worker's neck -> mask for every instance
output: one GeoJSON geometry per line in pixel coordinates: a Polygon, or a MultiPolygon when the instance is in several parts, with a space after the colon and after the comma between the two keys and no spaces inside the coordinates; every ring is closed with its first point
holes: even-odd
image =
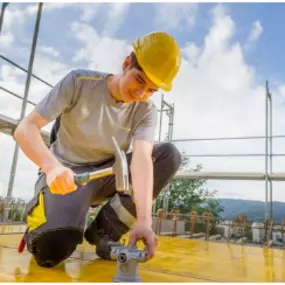
{"type": "Polygon", "coordinates": [[[112,75],[107,78],[107,85],[108,91],[111,97],[118,102],[123,102],[123,101],[120,96],[119,87],[119,76],[117,75],[112,75]]]}

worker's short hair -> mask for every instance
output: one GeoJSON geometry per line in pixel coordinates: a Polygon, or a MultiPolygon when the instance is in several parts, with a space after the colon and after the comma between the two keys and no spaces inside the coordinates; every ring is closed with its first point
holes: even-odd
{"type": "Polygon", "coordinates": [[[134,52],[131,52],[130,57],[131,55],[131,68],[135,68],[139,70],[143,71],[139,64],[136,56],[134,52]]]}

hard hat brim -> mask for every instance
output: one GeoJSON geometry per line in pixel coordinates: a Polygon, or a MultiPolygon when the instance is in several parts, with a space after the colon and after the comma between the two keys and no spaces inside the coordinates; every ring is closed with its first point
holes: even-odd
{"type": "Polygon", "coordinates": [[[155,79],[157,78],[153,75],[144,70],[143,71],[150,80],[151,81],[157,86],[158,86],[160,90],[161,89],[166,92],[168,92],[172,90],[172,83],[166,84],[165,83],[160,81],[161,80],[155,79]]]}

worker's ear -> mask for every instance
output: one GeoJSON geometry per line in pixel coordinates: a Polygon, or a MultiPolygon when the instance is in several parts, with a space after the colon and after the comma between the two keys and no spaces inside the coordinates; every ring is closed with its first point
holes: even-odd
{"type": "Polygon", "coordinates": [[[123,72],[127,71],[130,67],[131,65],[131,56],[127,56],[124,61],[123,64],[122,69],[123,67],[123,72]]]}

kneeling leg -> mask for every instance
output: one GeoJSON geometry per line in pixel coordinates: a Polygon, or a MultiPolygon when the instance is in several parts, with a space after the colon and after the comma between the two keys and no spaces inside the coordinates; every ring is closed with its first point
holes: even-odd
{"type": "Polygon", "coordinates": [[[29,250],[33,255],[38,265],[44,267],[53,267],[57,265],[61,262],[70,257],[75,250],[77,246],[82,238],[82,232],[71,229],[57,229],[57,230],[46,232],[40,236],[29,246],[29,250]]]}
{"type": "MultiPolygon", "coordinates": [[[[108,189],[105,189],[107,194],[111,192],[110,187],[112,187],[114,195],[100,210],[94,221],[89,226],[85,232],[84,237],[91,244],[96,245],[96,253],[102,258],[109,259],[110,255],[110,249],[109,242],[118,241],[132,227],[136,220],[136,208],[132,197],[128,195],[116,193],[114,178],[112,183],[110,182],[110,178],[108,178],[108,189]]],[[[154,199],[158,196],[161,191],[173,177],[180,166],[181,156],[176,147],[168,143],[165,143],[155,146],[153,153],[154,169],[154,187],[153,191],[154,199]]],[[[130,165],[131,155],[128,153],[128,161],[130,165]]]]}
{"type": "MultiPolygon", "coordinates": [[[[28,228],[24,238],[29,252],[33,254],[38,264],[45,267],[53,267],[70,256],[76,248],[78,244],[82,243],[87,214],[93,198],[94,187],[97,181],[93,181],[84,186],[78,186],[76,191],[63,195],[56,195],[51,193],[49,188],[46,184],[45,176],[43,174],[36,185],[36,193],[38,193],[35,197],[29,204],[27,209],[28,213],[27,224],[28,222],[28,228]]],[[[82,172],[86,169],[84,169],[78,171],[82,172]]]]}

